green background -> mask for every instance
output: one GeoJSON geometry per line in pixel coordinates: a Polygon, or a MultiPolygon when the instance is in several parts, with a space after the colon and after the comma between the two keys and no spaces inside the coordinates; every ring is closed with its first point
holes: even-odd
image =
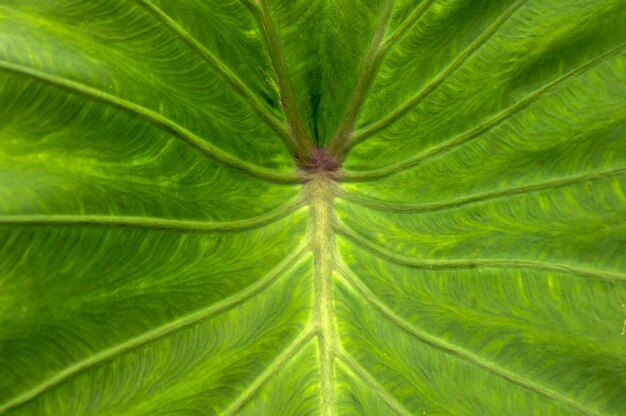
{"type": "Polygon", "coordinates": [[[626,413],[626,0],[620,0],[112,0],[0,0],[0,415],[42,415],[622,415],[626,413]],[[313,146],[325,147],[344,164],[339,172],[304,172],[295,160],[305,163],[313,146]]]}

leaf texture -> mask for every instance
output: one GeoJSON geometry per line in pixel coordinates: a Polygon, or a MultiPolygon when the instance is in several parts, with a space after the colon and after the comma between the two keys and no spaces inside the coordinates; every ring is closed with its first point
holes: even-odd
{"type": "Polygon", "coordinates": [[[0,415],[44,415],[623,415],[626,411],[626,28],[625,0],[418,0],[185,0],[0,0],[0,415]]]}

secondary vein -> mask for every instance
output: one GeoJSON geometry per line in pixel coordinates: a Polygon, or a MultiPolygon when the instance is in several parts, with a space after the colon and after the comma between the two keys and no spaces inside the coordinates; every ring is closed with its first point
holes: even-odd
{"type": "Polygon", "coordinates": [[[621,175],[626,173],[626,167],[615,169],[556,179],[555,180],[496,191],[477,194],[450,200],[419,204],[401,203],[382,201],[356,194],[347,192],[341,193],[337,196],[343,199],[374,210],[386,212],[411,214],[412,213],[434,212],[458,207],[470,204],[482,202],[492,199],[516,195],[524,195],[532,192],[563,187],[580,183],[586,181],[596,181],[621,175]]]}
{"type": "Polygon", "coordinates": [[[309,157],[313,147],[312,142],[305,128],[290,78],[280,42],[269,8],[265,0],[257,0],[258,7],[250,8],[257,20],[269,53],[276,77],[281,100],[281,105],[286,117],[290,134],[290,148],[294,154],[300,158],[301,162],[305,162],[309,157]]]}
{"type": "Polygon", "coordinates": [[[297,183],[301,181],[300,175],[296,173],[285,173],[250,163],[234,156],[213,145],[171,120],[153,111],[134,103],[78,82],[47,74],[34,69],[4,61],[0,61],[0,69],[39,80],[68,91],[123,110],[182,140],[186,143],[212,159],[253,176],[277,183],[297,183]]]}
{"type": "Polygon", "coordinates": [[[151,217],[102,215],[20,215],[0,216],[0,226],[14,226],[99,227],[130,228],[149,230],[172,231],[194,233],[225,232],[232,232],[252,230],[275,222],[294,212],[305,204],[300,197],[293,201],[261,215],[255,217],[239,220],[219,222],[181,220],[151,217]]]}
{"type": "Polygon", "coordinates": [[[480,356],[465,349],[460,346],[428,333],[418,328],[398,315],[386,305],[345,265],[339,265],[338,270],[344,283],[361,295],[363,299],[386,318],[406,333],[435,348],[450,354],[499,377],[536,393],[565,404],[588,415],[598,415],[596,412],[575,401],[559,392],[549,389],[531,380],[526,379],[495,363],[484,359],[480,356]]]}
{"type": "Polygon", "coordinates": [[[563,265],[541,262],[521,260],[477,259],[468,260],[462,259],[428,260],[417,260],[394,252],[369,241],[343,224],[337,225],[337,233],[348,239],[362,248],[381,258],[400,265],[418,269],[429,270],[480,269],[520,269],[525,270],[529,269],[536,270],[568,274],[583,277],[592,277],[605,280],[616,281],[626,281],[626,276],[615,273],[601,271],[581,269],[563,265]]]}
{"type": "Polygon", "coordinates": [[[382,4],[376,24],[374,33],[367,52],[355,87],[349,101],[341,122],[338,127],[329,146],[329,151],[340,159],[344,157],[351,140],[351,135],[358,117],[364,105],[368,93],[384,56],[385,50],[380,48],[383,42],[386,30],[390,20],[393,7],[393,0],[384,0],[382,4]]]}
{"type": "Polygon", "coordinates": [[[382,49],[386,50],[390,50],[393,46],[403,39],[408,32],[422,17],[434,1],[435,0],[423,0],[413,11],[407,19],[401,24],[399,28],[388,37],[383,46],[382,49]]]}
{"type": "Polygon", "coordinates": [[[436,89],[455,72],[479,49],[488,41],[499,29],[527,0],[519,0],[513,6],[508,9],[473,42],[450,64],[445,68],[429,83],[421,90],[406,102],[389,114],[377,122],[356,132],[351,143],[351,147],[356,145],[385,128],[392,124],[401,117],[421,102],[431,93],[436,89]]]}
{"type": "Polygon", "coordinates": [[[341,361],[347,365],[347,367],[359,377],[358,381],[362,382],[372,390],[393,410],[400,416],[410,416],[413,414],[410,412],[377,382],[375,378],[366,370],[349,354],[343,349],[338,349],[337,356],[341,361]]]}
{"type": "Polygon", "coordinates": [[[0,405],[0,414],[16,408],[34,399],[80,373],[99,364],[128,352],[206,319],[227,311],[243,303],[264,291],[301,261],[306,251],[306,245],[298,248],[266,275],[255,283],[240,292],[210,306],[182,317],[116,345],[85,358],[66,368],[47,380],[16,397],[0,405]]]}
{"type": "Polygon", "coordinates": [[[278,134],[286,145],[290,139],[289,133],[283,124],[271,111],[233,71],[200,42],[171,18],[162,10],[149,0],[136,0],[140,5],[144,7],[182,40],[193,50],[197,53],[237,92],[264,121],[268,125],[278,134]]]}
{"type": "Polygon", "coordinates": [[[249,386],[227,409],[222,412],[221,416],[229,416],[237,414],[243,407],[252,400],[257,392],[263,388],[269,380],[283,369],[297,353],[301,351],[313,338],[317,331],[315,327],[311,327],[306,329],[296,337],[292,343],[282,351],[279,355],[249,386]]]}
{"type": "Polygon", "coordinates": [[[387,177],[411,168],[427,160],[443,154],[459,146],[479,137],[484,133],[513,116],[559,86],[560,84],[577,77],[589,70],[618,55],[625,48],[626,44],[622,44],[617,47],[593,59],[549,83],[510,106],[482,124],[452,139],[448,140],[404,161],[384,167],[367,171],[351,172],[343,172],[341,179],[345,181],[365,181],[387,177]]]}

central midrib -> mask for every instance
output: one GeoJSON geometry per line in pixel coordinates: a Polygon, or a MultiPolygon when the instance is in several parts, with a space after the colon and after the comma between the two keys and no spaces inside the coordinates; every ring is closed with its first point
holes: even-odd
{"type": "Polygon", "coordinates": [[[307,201],[310,207],[311,229],[309,242],[313,254],[314,268],[314,295],[313,318],[314,325],[318,327],[319,366],[321,379],[322,411],[322,416],[330,416],[335,414],[335,392],[334,359],[337,344],[334,323],[334,315],[332,301],[332,277],[337,249],[335,238],[335,220],[333,202],[338,185],[326,172],[320,172],[313,175],[311,179],[307,184],[307,201]]]}

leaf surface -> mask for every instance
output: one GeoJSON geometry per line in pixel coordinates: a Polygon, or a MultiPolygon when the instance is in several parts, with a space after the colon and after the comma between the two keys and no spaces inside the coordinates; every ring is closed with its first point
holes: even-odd
{"type": "Polygon", "coordinates": [[[622,0],[504,0],[364,0],[229,0],[225,1],[105,0],[0,1],[0,415],[503,415],[620,415],[626,413],[626,139],[626,3],[622,0]]]}

